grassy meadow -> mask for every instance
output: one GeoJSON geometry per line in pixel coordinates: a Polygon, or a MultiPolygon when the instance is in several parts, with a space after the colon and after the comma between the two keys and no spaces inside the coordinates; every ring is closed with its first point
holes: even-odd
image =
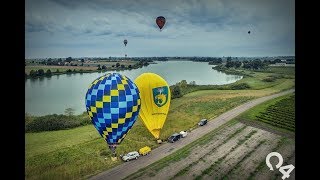
{"type": "MultiPolygon", "coordinates": [[[[25,148],[26,159],[25,164],[25,179],[85,179],[90,176],[111,168],[124,162],[120,160],[114,162],[110,160],[111,154],[105,141],[100,136],[92,124],[67,130],[51,131],[35,133],[26,133],[25,136],[26,141],[25,148]]],[[[244,71],[250,75],[235,83],[246,83],[250,85],[250,89],[242,90],[202,90],[189,93],[180,98],[174,99],[171,102],[170,108],[167,119],[161,133],[160,139],[166,139],[174,132],[195,128],[198,121],[203,118],[214,118],[226,111],[255,98],[276,93],[288,89],[294,88],[294,69],[286,69],[282,71],[274,67],[267,72],[260,72],[244,71]],[[273,82],[265,82],[264,79],[272,75],[277,76],[282,75],[273,82]]],[[[153,149],[159,146],[153,137],[138,119],[121,144],[117,148],[117,155],[142,148],[147,145],[153,149]]]]}

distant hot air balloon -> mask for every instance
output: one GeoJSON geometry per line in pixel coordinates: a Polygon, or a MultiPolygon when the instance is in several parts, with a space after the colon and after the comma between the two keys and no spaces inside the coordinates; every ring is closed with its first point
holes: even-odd
{"type": "Polygon", "coordinates": [[[163,16],[162,16],[160,16],[156,18],[156,23],[160,29],[160,32],[165,24],[166,20],[163,16]]]}
{"type": "Polygon", "coordinates": [[[130,79],[125,76],[121,75],[117,73],[108,73],[98,78],[91,83],[85,97],[86,105],[87,112],[91,119],[93,124],[99,133],[106,141],[114,157],[116,157],[116,153],[115,150],[117,145],[120,144],[137,119],[140,109],[140,98],[139,91],[137,87],[130,79]]]}
{"type": "Polygon", "coordinates": [[[128,42],[126,38],[124,41],[123,41],[125,46],[126,46],[128,42]]]}
{"type": "Polygon", "coordinates": [[[170,91],[169,87],[167,83],[163,78],[156,74],[152,73],[144,73],[139,76],[134,81],[138,88],[140,93],[141,101],[141,108],[139,116],[143,123],[153,136],[158,140],[160,136],[160,132],[163,126],[167,116],[169,109],[171,97],[170,91]]]}

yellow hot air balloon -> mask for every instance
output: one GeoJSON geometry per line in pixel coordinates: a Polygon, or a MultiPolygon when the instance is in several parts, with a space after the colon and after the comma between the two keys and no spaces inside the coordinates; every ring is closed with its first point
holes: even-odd
{"type": "Polygon", "coordinates": [[[140,92],[141,103],[141,107],[139,115],[143,123],[153,136],[158,140],[160,136],[160,132],[163,126],[166,119],[170,104],[171,96],[170,90],[168,85],[166,81],[160,76],[156,74],[152,73],[144,73],[136,78],[134,82],[138,88],[140,92]]]}

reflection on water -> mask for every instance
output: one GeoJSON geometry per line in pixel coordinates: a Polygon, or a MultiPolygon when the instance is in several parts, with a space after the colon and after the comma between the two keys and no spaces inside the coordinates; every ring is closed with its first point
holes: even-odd
{"type": "MultiPolygon", "coordinates": [[[[57,113],[58,114],[64,113],[64,110],[69,107],[75,109],[76,113],[79,114],[85,111],[85,99],[84,101],[85,94],[90,83],[95,79],[108,72],[95,72],[97,73],[69,74],[55,75],[50,78],[44,77],[36,79],[27,79],[25,82],[25,103],[26,107],[25,111],[34,115],[41,115],[57,113]]],[[[198,85],[215,84],[219,85],[232,83],[242,78],[242,76],[234,75],[230,75],[214,70],[208,63],[202,62],[180,61],[170,61],[166,62],[156,62],[159,64],[150,64],[149,66],[138,69],[115,71],[109,73],[117,72],[122,74],[133,80],[141,74],[147,72],[153,72],[163,77],[167,81],[170,86],[182,80],[185,80],[189,83],[194,80],[198,85]]]]}

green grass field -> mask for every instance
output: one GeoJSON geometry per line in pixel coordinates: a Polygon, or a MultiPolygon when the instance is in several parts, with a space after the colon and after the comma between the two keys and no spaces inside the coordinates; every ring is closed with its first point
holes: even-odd
{"type": "Polygon", "coordinates": [[[230,84],[222,85],[202,85],[194,86],[190,85],[181,88],[182,94],[186,94],[197,91],[202,90],[238,90],[242,89],[251,90],[258,90],[272,92],[270,91],[276,92],[283,91],[291,88],[295,86],[295,71],[294,67],[270,67],[263,70],[255,71],[251,71],[243,69],[225,69],[222,71],[232,74],[241,74],[244,78],[236,82],[230,84]]]}
{"type": "MultiPolygon", "coordinates": [[[[111,153],[103,139],[92,125],[78,127],[73,129],[38,133],[26,133],[26,141],[25,148],[26,160],[25,165],[26,179],[82,179],[113,167],[124,162],[118,161],[114,162],[110,160],[111,153]]],[[[280,73],[253,72],[258,78],[250,77],[239,80],[251,83],[253,89],[245,90],[210,90],[198,91],[187,94],[181,98],[173,99],[171,102],[170,110],[165,124],[162,130],[160,138],[165,139],[174,132],[178,132],[182,130],[187,130],[195,127],[196,123],[202,118],[213,118],[234,107],[255,98],[279,92],[294,87],[294,79],[290,78],[284,78],[278,79],[270,84],[266,85],[260,82],[263,78],[272,74],[276,75],[280,73]]],[[[117,148],[118,155],[127,152],[141,148],[147,145],[153,149],[159,146],[151,134],[146,129],[138,119],[134,126],[123,141],[117,148]]]]}
{"type": "Polygon", "coordinates": [[[257,106],[245,112],[237,117],[238,120],[243,120],[250,121],[252,122],[261,124],[279,131],[287,133],[291,133],[295,131],[295,96],[294,94],[290,94],[288,95],[282,96],[268,101],[257,106]]]}
{"type": "Polygon", "coordinates": [[[256,71],[242,70],[240,71],[243,73],[247,75],[249,77],[246,77],[236,82],[235,83],[235,84],[246,83],[252,88],[250,89],[256,89],[256,90],[268,88],[290,82],[294,84],[294,81],[292,81],[295,77],[295,68],[293,67],[270,67],[265,70],[256,71]],[[274,77],[276,81],[270,82],[266,82],[263,80],[269,77],[274,77]]]}
{"type": "MultiPolygon", "coordinates": [[[[105,170],[117,165],[122,161],[114,162],[110,160],[111,154],[106,144],[96,131],[97,130],[91,125],[65,130],[36,133],[26,133],[26,179],[39,179],[53,177],[68,179],[78,178],[105,170]],[[104,159],[107,156],[107,160],[104,159]]],[[[174,132],[178,132],[195,127],[200,118],[204,117],[208,118],[217,116],[225,111],[252,99],[252,97],[237,97],[223,98],[219,92],[216,97],[214,91],[209,94],[196,92],[191,94],[191,97],[187,96],[172,101],[172,105],[166,122],[164,126],[160,138],[165,139],[174,132]],[[194,109],[198,112],[195,113],[194,109]]],[[[118,155],[127,152],[139,149],[147,145],[153,149],[157,147],[158,145],[152,135],[146,129],[139,120],[138,120],[119,147],[117,149],[118,155]]]]}

